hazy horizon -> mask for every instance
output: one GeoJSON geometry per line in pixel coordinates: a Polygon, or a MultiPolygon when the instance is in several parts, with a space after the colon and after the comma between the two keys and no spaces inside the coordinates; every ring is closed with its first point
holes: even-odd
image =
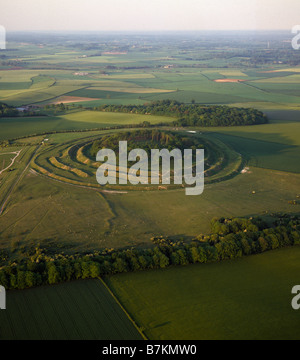
{"type": "Polygon", "coordinates": [[[247,1],[237,0],[112,0],[108,1],[98,0],[87,0],[83,3],[79,0],[11,0],[1,5],[0,24],[4,26],[8,32],[23,31],[67,31],[142,32],[189,31],[267,31],[290,30],[294,26],[300,23],[300,0],[294,0],[251,0],[247,1]]]}
{"type": "Polygon", "coordinates": [[[19,33],[49,33],[47,34],[56,33],[64,34],[71,33],[75,34],[78,33],[123,33],[127,34],[152,33],[162,33],[160,34],[169,33],[211,33],[215,32],[234,33],[277,33],[275,32],[282,33],[286,32],[290,33],[292,29],[257,29],[253,30],[253,29],[229,30],[225,29],[193,30],[163,30],[165,29],[159,30],[121,30],[123,29],[117,30],[80,30],[76,29],[58,30],[43,29],[39,30],[28,30],[24,29],[22,30],[11,30],[7,31],[8,34],[19,33]]]}

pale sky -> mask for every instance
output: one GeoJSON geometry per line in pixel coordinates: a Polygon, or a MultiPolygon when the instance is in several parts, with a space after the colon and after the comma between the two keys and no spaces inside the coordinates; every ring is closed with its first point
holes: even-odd
{"type": "Polygon", "coordinates": [[[0,8],[0,25],[4,26],[7,31],[24,30],[85,30],[116,31],[187,30],[264,30],[285,29],[290,30],[294,26],[300,24],[300,0],[2,0],[0,8]]]}

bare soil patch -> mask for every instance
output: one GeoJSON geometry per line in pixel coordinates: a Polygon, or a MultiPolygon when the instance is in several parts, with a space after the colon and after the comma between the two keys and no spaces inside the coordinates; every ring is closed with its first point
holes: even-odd
{"type": "Polygon", "coordinates": [[[53,104],[59,104],[64,103],[62,104],[72,103],[88,101],[100,100],[100,98],[91,98],[85,97],[67,96],[63,96],[58,98],[54,101],[50,103],[53,104]]]}
{"type": "Polygon", "coordinates": [[[244,82],[247,80],[239,79],[218,79],[214,80],[215,82],[222,83],[233,83],[244,82]]]}

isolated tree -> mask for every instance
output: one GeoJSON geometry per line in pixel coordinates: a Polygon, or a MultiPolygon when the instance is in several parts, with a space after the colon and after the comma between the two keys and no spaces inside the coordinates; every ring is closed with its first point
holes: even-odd
{"type": "Polygon", "coordinates": [[[82,272],[82,279],[90,278],[91,276],[90,267],[90,263],[88,262],[83,261],[81,264],[82,272]]]}
{"type": "Polygon", "coordinates": [[[48,272],[48,282],[51,286],[51,284],[55,284],[59,282],[60,280],[60,276],[59,272],[54,263],[50,263],[47,270],[48,272]]]}
{"type": "Polygon", "coordinates": [[[100,265],[98,263],[94,262],[93,261],[90,265],[90,276],[93,278],[99,278],[100,276],[100,265]]]}

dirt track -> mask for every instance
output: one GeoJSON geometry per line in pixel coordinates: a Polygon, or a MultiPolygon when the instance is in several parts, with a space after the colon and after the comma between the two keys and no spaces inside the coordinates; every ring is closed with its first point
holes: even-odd
{"type": "Polygon", "coordinates": [[[17,158],[20,154],[20,153],[22,150],[22,149],[20,150],[15,152],[5,153],[2,155],[9,154],[16,154],[16,155],[12,160],[11,164],[7,167],[4,169],[0,171],[0,175],[5,171],[9,169],[14,163],[17,158]]]}

